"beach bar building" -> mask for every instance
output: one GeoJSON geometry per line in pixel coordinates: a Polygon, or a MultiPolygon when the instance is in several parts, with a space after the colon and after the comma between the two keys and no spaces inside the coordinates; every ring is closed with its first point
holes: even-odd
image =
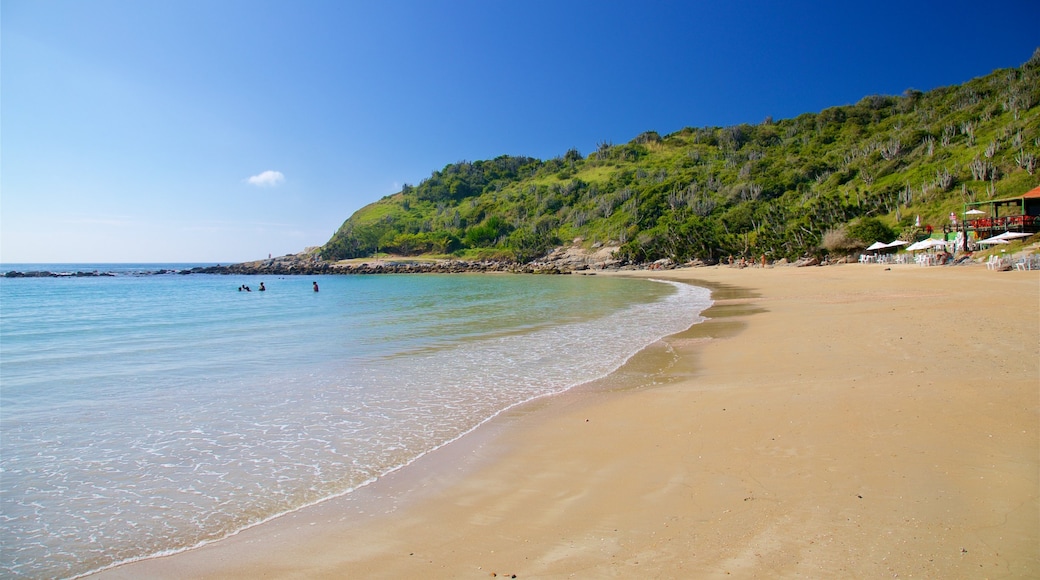
{"type": "Polygon", "coordinates": [[[978,238],[986,238],[1008,232],[1037,233],[1040,229],[1040,185],[1017,197],[971,203],[964,205],[964,217],[973,219],[964,219],[964,226],[967,232],[974,232],[978,238]]]}

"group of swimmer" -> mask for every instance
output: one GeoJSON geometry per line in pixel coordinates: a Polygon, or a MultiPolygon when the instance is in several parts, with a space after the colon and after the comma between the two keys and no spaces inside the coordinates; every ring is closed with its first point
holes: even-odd
{"type": "MultiPolygon", "coordinates": [[[[245,291],[246,292],[250,292],[252,291],[250,287],[246,285],[241,285],[238,289],[239,292],[245,291]]],[[[318,282],[312,282],[313,288],[313,292],[317,293],[319,290],[318,282]]],[[[262,292],[266,291],[265,284],[261,281],[259,286],[258,291],[262,292]]]]}

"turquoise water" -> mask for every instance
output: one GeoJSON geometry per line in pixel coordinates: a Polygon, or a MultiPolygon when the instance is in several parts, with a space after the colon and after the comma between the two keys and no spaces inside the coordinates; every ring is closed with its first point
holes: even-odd
{"type": "Polygon", "coordinates": [[[190,275],[133,276],[140,268],[120,267],[117,277],[0,279],[0,577],[70,577],[125,561],[189,548],[321,500],[346,493],[462,435],[508,407],[605,376],[646,345],[692,325],[710,302],[707,290],[679,284],[605,277],[476,275],[266,277],[190,275]]]}

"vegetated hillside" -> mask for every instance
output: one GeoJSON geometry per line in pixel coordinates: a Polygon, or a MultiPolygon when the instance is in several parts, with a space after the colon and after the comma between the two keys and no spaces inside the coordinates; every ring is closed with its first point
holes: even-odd
{"type": "Polygon", "coordinates": [[[623,145],[603,143],[587,157],[574,150],[549,161],[507,155],[490,160],[452,163],[420,183],[363,208],[350,217],[320,251],[327,260],[370,256],[379,251],[404,255],[435,254],[531,261],[559,244],[581,237],[586,245],[619,245],[618,258],[639,262],[668,258],[681,263],[695,258],[711,262],[727,255],[792,259],[807,254],[847,251],[871,243],[877,235],[915,236],[914,217],[938,229],[949,223],[949,213],[961,214],[963,203],[1018,195],[1040,183],[1040,49],[1020,68],[999,70],[966,83],[925,92],[909,89],[901,96],[867,96],[859,102],[783,120],[767,119],[759,125],[689,128],[664,136],[650,130],[623,145]]]}

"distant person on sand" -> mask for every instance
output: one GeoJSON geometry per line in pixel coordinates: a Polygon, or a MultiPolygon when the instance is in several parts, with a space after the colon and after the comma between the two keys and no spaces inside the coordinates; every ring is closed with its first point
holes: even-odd
{"type": "Polygon", "coordinates": [[[259,291],[264,292],[262,291],[266,291],[266,289],[263,282],[261,282],[259,286],[259,291]]]}
{"type": "Polygon", "coordinates": [[[315,292],[319,292],[319,287],[316,281],[314,281],[313,284],[313,291],[315,292]]]}

